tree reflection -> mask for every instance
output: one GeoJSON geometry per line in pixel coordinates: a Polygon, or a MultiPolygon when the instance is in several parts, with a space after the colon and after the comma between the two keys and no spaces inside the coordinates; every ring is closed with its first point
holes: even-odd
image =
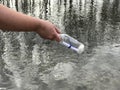
{"type": "Polygon", "coordinates": [[[82,1],[80,0],[79,3],[79,11],[83,10],[82,9],[82,1]]]}
{"type": "Polygon", "coordinates": [[[73,7],[72,2],[72,0],[70,0],[69,2],[70,4],[69,9],[70,10],[66,11],[66,0],[65,2],[64,6],[65,5],[64,18],[64,22],[66,34],[67,33],[71,35],[74,31],[73,27],[74,27],[75,24],[74,23],[76,19],[76,16],[74,19],[73,17],[77,15],[74,13],[72,13],[76,11],[71,7],[73,7]]]}
{"type": "Polygon", "coordinates": [[[118,24],[120,16],[119,18],[119,0],[114,0],[111,4],[110,0],[104,0],[101,13],[101,18],[99,30],[99,42],[102,43],[107,42],[108,41],[113,42],[114,39],[116,41],[118,37],[119,32],[118,31],[118,25],[120,24],[118,24]]]}
{"type": "Polygon", "coordinates": [[[120,10],[119,12],[120,6],[120,1],[118,0],[114,0],[112,4],[112,6],[110,10],[112,11],[110,12],[111,14],[110,13],[111,22],[114,22],[112,24],[116,22],[120,22],[120,10]]]}
{"type": "Polygon", "coordinates": [[[112,6],[110,9],[110,22],[112,30],[110,30],[109,34],[111,42],[118,42],[119,38],[119,29],[120,15],[120,10],[119,12],[120,6],[120,1],[118,0],[114,0],[111,6],[112,6]]]}
{"type": "Polygon", "coordinates": [[[97,45],[96,30],[96,7],[93,6],[95,6],[94,3],[95,5],[94,0],[91,0],[90,11],[89,9],[88,16],[88,20],[86,29],[87,31],[87,37],[86,35],[88,42],[87,40],[88,44],[88,47],[91,49],[95,46],[97,45]]]}
{"type": "Polygon", "coordinates": [[[69,3],[69,8],[67,11],[66,6],[66,2],[64,3],[65,7],[64,16],[64,21],[65,29],[66,33],[78,39],[80,39],[81,31],[81,30],[83,27],[85,23],[84,21],[84,17],[77,13],[77,11],[73,6],[73,0],[70,0],[69,3]]]}
{"type": "Polygon", "coordinates": [[[98,39],[99,43],[103,43],[104,42],[105,32],[107,23],[108,25],[109,15],[109,10],[110,0],[104,0],[103,3],[101,14],[101,19],[100,23],[99,32],[98,31],[99,36],[98,39]]]}
{"type": "Polygon", "coordinates": [[[46,17],[44,17],[47,21],[48,17],[47,19],[48,15],[47,17],[48,11],[48,0],[45,0],[43,1],[44,5],[44,16],[46,17]]]}
{"type": "Polygon", "coordinates": [[[23,12],[27,14],[30,10],[29,9],[29,5],[30,7],[29,2],[28,0],[22,0],[21,5],[22,3],[22,8],[23,12]]]}

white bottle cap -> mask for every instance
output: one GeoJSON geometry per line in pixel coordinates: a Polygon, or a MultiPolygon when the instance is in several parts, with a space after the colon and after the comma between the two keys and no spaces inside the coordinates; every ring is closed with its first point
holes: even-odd
{"type": "Polygon", "coordinates": [[[78,47],[78,49],[77,53],[80,54],[84,51],[84,44],[80,43],[82,44],[78,47]]]}

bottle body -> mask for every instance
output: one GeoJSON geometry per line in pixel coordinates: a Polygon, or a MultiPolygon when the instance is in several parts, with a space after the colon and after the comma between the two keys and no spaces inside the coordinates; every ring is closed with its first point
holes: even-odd
{"type": "Polygon", "coordinates": [[[60,38],[61,38],[60,44],[61,44],[75,51],[79,54],[81,54],[84,50],[84,45],[80,42],[72,37],[66,34],[60,34],[60,38]]]}

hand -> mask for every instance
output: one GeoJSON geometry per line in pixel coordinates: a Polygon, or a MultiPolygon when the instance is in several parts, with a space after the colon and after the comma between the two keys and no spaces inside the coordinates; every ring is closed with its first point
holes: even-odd
{"type": "Polygon", "coordinates": [[[55,25],[54,26],[51,22],[44,20],[32,17],[21,13],[17,12],[16,11],[6,7],[0,4],[0,29],[4,30],[13,31],[20,31],[18,32],[22,31],[26,32],[33,31],[38,33],[42,38],[46,39],[55,40],[59,42],[60,41],[60,37],[59,36],[60,32],[55,25]],[[10,17],[15,17],[13,18],[10,17]]]}
{"type": "Polygon", "coordinates": [[[41,37],[45,39],[54,40],[59,42],[60,41],[60,37],[59,36],[60,32],[58,28],[50,22],[45,20],[40,20],[40,23],[38,27],[37,32],[41,37]]]}

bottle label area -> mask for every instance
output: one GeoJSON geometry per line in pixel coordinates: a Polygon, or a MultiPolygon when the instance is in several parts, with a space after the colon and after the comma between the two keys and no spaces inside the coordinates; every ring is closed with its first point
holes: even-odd
{"type": "Polygon", "coordinates": [[[84,45],[72,37],[66,34],[60,34],[60,36],[62,40],[60,41],[60,45],[61,44],[77,52],[78,53],[83,51],[84,49],[84,45]]]}

